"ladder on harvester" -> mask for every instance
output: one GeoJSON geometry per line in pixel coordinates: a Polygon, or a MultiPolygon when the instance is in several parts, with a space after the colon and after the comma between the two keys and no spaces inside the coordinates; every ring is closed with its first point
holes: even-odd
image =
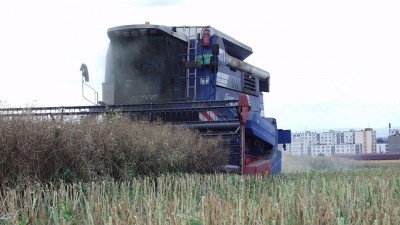
{"type": "MultiPolygon", "coordinates": [[[[197,38],[198,32],[197,34],[198,30],[199,27],[195,26],[196,27],[186,27],[182,28],[186,31],[187,38],[188,36],[187,58],[187,62],[197,62],[197,56],[198,36],[197,38]]],[[[187,68],[186,71],[186,84],[187,82],[186,89],[186,99],[189,99],[195,101],[197,100],[197,68],[187,68]]]]}

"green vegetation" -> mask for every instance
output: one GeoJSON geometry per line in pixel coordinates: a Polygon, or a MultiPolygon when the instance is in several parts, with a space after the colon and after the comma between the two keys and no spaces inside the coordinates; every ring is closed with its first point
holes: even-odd
{"type": "Polygon", "coordinates": [[[400,171],[389,169],[357,169],[355,170],[317,171],[285,174],[275,177],[251,177],[232,175],[161,175],[155,179],[147,178],[135,178],[128,182],[102,182],[45,185],[35,184],[13,188],[5,188],[0,197],[0,223],[5,224],[219,224],[400,224],[400,171]]]}

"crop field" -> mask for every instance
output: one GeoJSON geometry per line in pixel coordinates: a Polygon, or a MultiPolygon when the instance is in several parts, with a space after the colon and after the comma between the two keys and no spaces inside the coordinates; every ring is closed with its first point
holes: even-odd
{"type": "Polygon", "coordinates": [[[133,122],[125,118],[113,118],[109,121],[84,120],[77,123],[68,123],[52,121],[38,121],[32,118],[0,119],[0,224],[20,225],[35,224],[94,224],[187,224],[191,225],[226,224],[360,224],[400,224],[400,171],[397,162],[374,164],[327,157],[319,158],[295,157],[285,154],[283,158],[283,174],[274,177],[229,175],[213,173],[215,166],[226,160],[226,152],[219,138],[205,140],[197,133],[182,128],[142,122],[133,122]]]}
{"type": "Polygon", "coordinates": [[[160,174],[185,172],[196,173],[212,173],[218,165],[222,165],[228,160],[228,152],[222,145],[222,140],[218,137],[205,139],[197,132],[183,128],[155,122],[133,121],[128,118],[115,116],[99,121],[95,118],[83,118],[79,122],[73,121],[40,120],[40,118],[28,116],[24,117],[6,118],[0,116],[0,183],[10,186],[29,181],[38,181],[42,183],[63,180],[67,182],[89,182],[107,178],[111,178],[117,181],[122,180],[128,180],[133,177],[141,175],[156,176],[160,174]]]}
{"type": "Polygon", "coordinates": [[[102,182],[45,185],[33,184],[4,189],[0,197],[0,224],[7,224],[200,224],[400,224],[400,171],[396,169],[386,169],[372,168],[368,169],[314,171],[283,174],[276,177],[245,177],[234,175],[189,175],[185,174],[175,175],[162,175],[156,178],[138,178],[125,182],[102,182]]]}

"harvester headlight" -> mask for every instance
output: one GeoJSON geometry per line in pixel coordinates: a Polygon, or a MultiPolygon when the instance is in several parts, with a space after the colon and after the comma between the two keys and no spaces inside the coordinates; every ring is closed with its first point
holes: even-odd
{"type": "Polygon", "coordinates": [[[201,77],[200,80],[200,85],[208,85],[209,83],[209,77],[207,76],[205,77],[201,77]]]}

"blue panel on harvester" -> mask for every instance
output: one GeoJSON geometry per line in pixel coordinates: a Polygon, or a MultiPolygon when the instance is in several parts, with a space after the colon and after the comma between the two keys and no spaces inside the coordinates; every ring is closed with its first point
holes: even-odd
{"type": "Polygon", "coordinates": [[[278,144],[290,144],[291,142],[291,130],[286,130],[278,129],[278,144]]]}
{"type": "Polygon", "coordinates": [[[276,146],[276,127],[264,118],[262,117],[258,114],[254,113],[251,119],[247,120],[246,127],[246,132],[248,132],[267,142],[273,146],[276,146]]]}

